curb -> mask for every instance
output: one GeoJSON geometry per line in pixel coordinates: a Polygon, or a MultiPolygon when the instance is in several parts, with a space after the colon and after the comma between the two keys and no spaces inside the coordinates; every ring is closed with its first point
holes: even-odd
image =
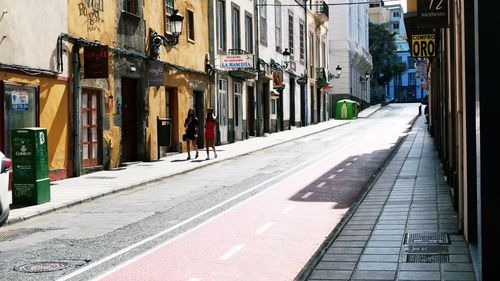
{"type": "MultiPolygon", "coordinates": [[[[368,184],[368,188],[352,206],[346,213],[318,248],[318,249],[304,266],[294,279],[294,281],[307,281],[310,276],[324,255],[350,220],[366,197],[371,191],[374,185],[397,153],[406,139],[407,135],[398,140],[394,148],[383,162],[375,173],[374,176],[368,184]]],[[[411,122],[410,120],[411,125],[406,132],[410,132],[419,116],[417,115],[411,122]]]]}

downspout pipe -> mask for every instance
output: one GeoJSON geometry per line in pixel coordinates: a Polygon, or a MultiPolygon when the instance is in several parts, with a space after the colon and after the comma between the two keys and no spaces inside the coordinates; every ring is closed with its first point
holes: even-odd
{"type": "Polygon", "coordinates": [[[73,166],[72,173],[74,177],[80,176],[82,171],[81,154],[80,150],[81,146],[80,139],[80,117],[81,111],[80,90],[80,58],[79,53],[80,47],[80,43],[77,41],[75,41],[72,49],[73,65],[73,76],[72,81],[73,85],[72,90],[72,107],[73,107],[71,120],[73,121],[72,128],[73,133],[72,142],[70,142],[73,146],[71,150],[73,154],[72,156],[73,160],[73,166]]]}
{"type": "Polygon", "coordinates": [[[254,65],[256,65],[257,70],[256,83],[256,87],[254,88],[256,105],[255,109],[256,111],[256,117],[255,132],[256,136],[261,136],[261,125],[260,119],[262,114],[260,109],[263,101],[259,98],[260,96],[260,89],[261,85],[260,76],[260,67],[261,61],[259,55],[259,44],[260,40],[259,29],[259,7],[261,7],[256,4],[260,3],[260,0],[255,0],[254,11],[255,18],[254,21],[255,31],[255,35],[254,39],[255,45],[254,49],[255,57],[254,65]]]}

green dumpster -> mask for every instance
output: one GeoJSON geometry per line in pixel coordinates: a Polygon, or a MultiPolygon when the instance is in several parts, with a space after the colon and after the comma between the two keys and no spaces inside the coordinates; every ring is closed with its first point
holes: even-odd
{"type": "Polygon", "coordinates": [[[353,119],[357,118],[358,114],[358,103],[355,101],[347,99],[344,99],[337,101],[336,108],[336,119],[353,119]]]}
{"type": "Polygon", "coordinates": [[[45,128],[31,127],[33,128],[24,128],[12,130],[11,138],[12,150],[13,183],[12,192],[12,203],[16,205],[36,205],[50,201],[50,180],[48,177],[48,160],[47,133],[45,128]]]}

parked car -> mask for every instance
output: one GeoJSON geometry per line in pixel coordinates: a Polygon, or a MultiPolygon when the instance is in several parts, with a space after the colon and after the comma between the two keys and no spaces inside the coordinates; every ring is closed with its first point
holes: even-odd
{"type": "Polygon", "coordinates": [[[9,186],[9,171],[12,164],[10,159],[8,158],[0,151],[0,226],[4,224],[7,220],[10,211],[9,206],[10,199],[8,198],[9,194],[8,190],[9,186]]]}

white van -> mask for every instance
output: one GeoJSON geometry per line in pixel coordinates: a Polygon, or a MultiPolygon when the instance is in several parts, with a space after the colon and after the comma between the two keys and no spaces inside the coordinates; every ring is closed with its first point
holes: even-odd
{"type": "Polygon", "coordinates": [[[4,155],[0,150],[0,226],[4,224],[7,220],[9,213],[9,203],[10,201],[8,197],[9,195],[8,189],[9,185],[9,172],[11,165],[11,160],[4,155]]]}

